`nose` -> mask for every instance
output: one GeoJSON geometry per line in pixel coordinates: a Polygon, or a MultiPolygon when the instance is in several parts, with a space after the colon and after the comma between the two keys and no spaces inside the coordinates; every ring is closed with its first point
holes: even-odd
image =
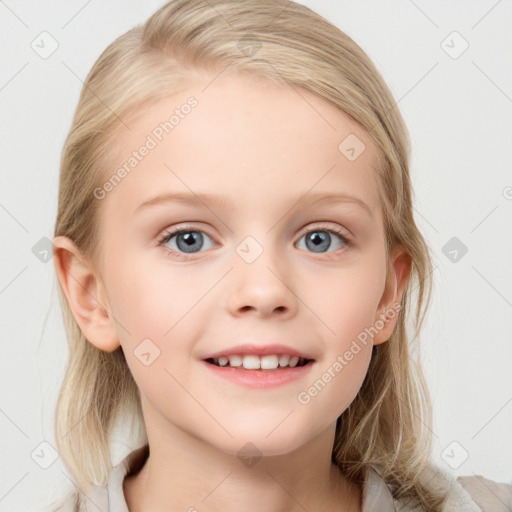
{"type": "Polygon", "coordinates": [[[291,268],[287,268],[282,256],[276,251],[265,249],[261,255],[254,261],[249,263],[240,258],[236,260],[229,284],[230,289],[227,306],[232,315],[237,316],[250,314],[261,317],[267,317],[276,316],[281,319],[290,318],[296,314],[297,304],[297,297],[292,286],[293,281],[291,268]]]}

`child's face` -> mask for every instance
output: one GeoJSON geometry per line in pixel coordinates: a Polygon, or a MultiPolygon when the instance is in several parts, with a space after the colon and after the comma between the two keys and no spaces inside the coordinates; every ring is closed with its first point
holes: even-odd
{"type": "MultiPolygon", "coordinates": [[[[228,452],[235,453],[247,442],[252,442],[262,453],[279,454],[297,448],[321,432],[332,431],[334,421],[355,398],[367,371],[373,343],[367,332],[396,303],[394,273],[387,282],[385,236],[375,167],[376,155],[372,140],[355,122],[313,93],[222,74],[205,89],[209,80],[165,99],[137,114],[112,148],[118,164],[106,173],[106,180],[133,155],[150,138],[157,143],[100,202],[102,253],[100,270],[114,327],[142,397],[149,438],[178,428],[228,452]],[[261,388],[229,381],[205,365],[204,356],[250,341],[259,346],[278,343],[310,355],[315,360],[298,379],[273,387],[261,388]],[[195,199],[204,195],[218,195],[223,204],[199,202],[196,206],[165,200],[144,208],[140,206],[155,196],[180,193],[195,199]],[[366,145],[364,150],[353,162],[337,148],[352,133],[366,145]],[[306,205],[311,198],[339,194],[360,199],[368,208],[350,200],[306,205]],[[184,228],[193,234],[176,236],[160,247],[156,241],[173,228],[184,228]],[[177,110],[179,120],[168,134],[157,128],[177,110]],[[181,109],[192,95],[198,105],[181,109]],[[348,246],[332,229],[338,231],[351,242],[348,246]],[[304,236],[311,227],[316,235],[304,236]],[[171,248],[183,255],[168,253],[171,248]],[[182,254],[189,247],[188,259],[182,254]]],[[[395,310],[393,319],[382,323],[373,344],[387,340],[399,314],[395,310]]],[[[102,349],[114,349],[99,338],[91,341],[102,349]]]]}

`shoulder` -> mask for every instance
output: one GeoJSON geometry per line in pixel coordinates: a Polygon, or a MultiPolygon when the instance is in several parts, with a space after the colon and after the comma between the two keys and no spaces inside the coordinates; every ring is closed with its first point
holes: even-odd
{"type": "MultiPolygon", "coordinates": [[[[455,477],[452,473],[436,464],[431,464],[425,471],[421,478],[425,486],[435,492],[442,489],[446,492],[447,498],[441,512],[512,512],[512,485],[507,483],[500,483],[487,479],[480,475],[455,477]]],[[[422,509],[409,500],[395,500],[395,512],[418,512],[422,509]]]]}
{"type": "Polygon", "coordinates": [[[457,478],[457,481],[478,505],[483,512],[503,512],[512,510],[512,484],[506,483],[501,483],[485,478],[481,475],[475,475],[473,476],[461,476],[457,478]]]}
{"type": "Polygon", "coordinates": [[[80,512],[80,496],[77,492],[72,490],[63,496],[53,500],[50,504],[46,505],[40,512],[80,512]]]}
{"type": "Polygon", "coordinates": [[[85,494],[76,490],[72,490],[55,500],[38,512],[87,512],[91,511],[100,512],[109,512],[110,509],[108,501],[107,491],[106,487],[94,486],[85,494]]]}
{"type": "Polygon", "coordinates": [[[87,512],[91,511],[98,512],[129,512],[125,500],[123,488],[123,482],[126,475],[136,472],[140,469],[147,459],[149,455],[149,446],[146,442],[146,444],[128,453],[120,462],[113,466],[110,473],[108,482],[106,486],[95,485],[90,488],[85,493],[72,488],[64,497],[54,501],[40,512],[87,512]]]}

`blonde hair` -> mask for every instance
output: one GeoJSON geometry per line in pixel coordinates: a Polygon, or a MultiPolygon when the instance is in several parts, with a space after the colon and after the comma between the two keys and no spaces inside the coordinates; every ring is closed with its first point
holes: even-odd
{"type": "MultiPolygon", "coordinates": [[[[361,484],[368,464],[375,466],[392,491],[394,498],[415,501],[428,511],[440,510],[447,497],[448,490],[426,484],[424,475],[431,466],[431,403],[420,363],[414,359],[407,332],[411,294],[417,290],[414,340],[420,331],[430,299],[432,266],[429,249],[414,221],[409,166],[410,145],[407,130],[391,93],[370,58],[349,36],[308,8],[297,3],[268,0],[173,0],[162,7],[143,24],[132,28],[109,45],[94,64],[84,83],[71,127],[62,152],[58,206],[55,234],[69,237],[93,263],[100,253],[98,203],[92,192],[100,186],[109,164],[109,143],[126,127],[125,120],[143,106],[185,87],[188,81],[204,72],[213,77],[226,70],[304,88],[324,98],[356,120],[371,136],[379,153],[379,176],[389,263],[390,250],[400,245],[411,258],[411,272],[402,298],[397,325],[388,341],[374,347],[368,373],[356,398],[338,419],[332,458],[348,478],[361,484]]],[[[59,293],[69,345],[69,361],[58,399],[56,411],[56,442],[62,459],[81,489],[86,490],[93,485],[106,485],[112,465],[110,441],[114,424],[126,413],[145,433],[139,391],[129,370],[121,347],[111,352],[101,351],[88,342],[76,323],[59,282],[59,293]]]]}

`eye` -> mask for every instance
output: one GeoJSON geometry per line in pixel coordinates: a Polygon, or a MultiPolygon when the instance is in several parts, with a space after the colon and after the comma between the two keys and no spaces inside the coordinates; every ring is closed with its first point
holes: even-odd
{"type": "MultiPolygon", "coordinates": [[[[332,246],[333,238],[331,235],[334,235],[334,243],[336,239],[341,240],[341,245],[338,241],[338,247],[335,247],[334,250],[345,247],[351,246],[351,241],[338,229],[318,227],[307,229],[307,232],[299,241],[305,238],[305,242],[306,248],[318,253],[322,253],[324,249],[327,249],[332,246]]],[[[334,251],[326,251],[330,253],[334,251]]]]}
{"type": "Polygon", "coordinates": [[[210,240],[213,240],[206,233],[200,230],[189,227],[184,227],[163,233],[158,241],[158,245],[166,247],[171,255],[188,259],[187,254],[193,254],[200,251],[204,245],[204,237],[206,237],[210,240]],[[170,242],[170,246],[166,245],[170,242]]]}
{"type": "MultiPolygon", "coordinates": [[[[205,237],[212,243],[207,249],[215,245],[211,237],[201,230],[187,226],[164,232],[158,240],[158,245],[168,249],[168,254],[186,260],[191,259],[187,256],[198,252],[205,248],[204,243],[205,237]]],[[[351,241],[338,229],[322,227],[315,227],[307,230],[306,234],[302,236],[297,245],[298,247],[301,241],[305,239],[306,248],[316,253],[333,252],[339,248],[348,247],[352,245],[351,241]],[[336,239],[338,247],[334,247],[334,250],[328,251],[323,250],[331,248],[336,239]]]]}

